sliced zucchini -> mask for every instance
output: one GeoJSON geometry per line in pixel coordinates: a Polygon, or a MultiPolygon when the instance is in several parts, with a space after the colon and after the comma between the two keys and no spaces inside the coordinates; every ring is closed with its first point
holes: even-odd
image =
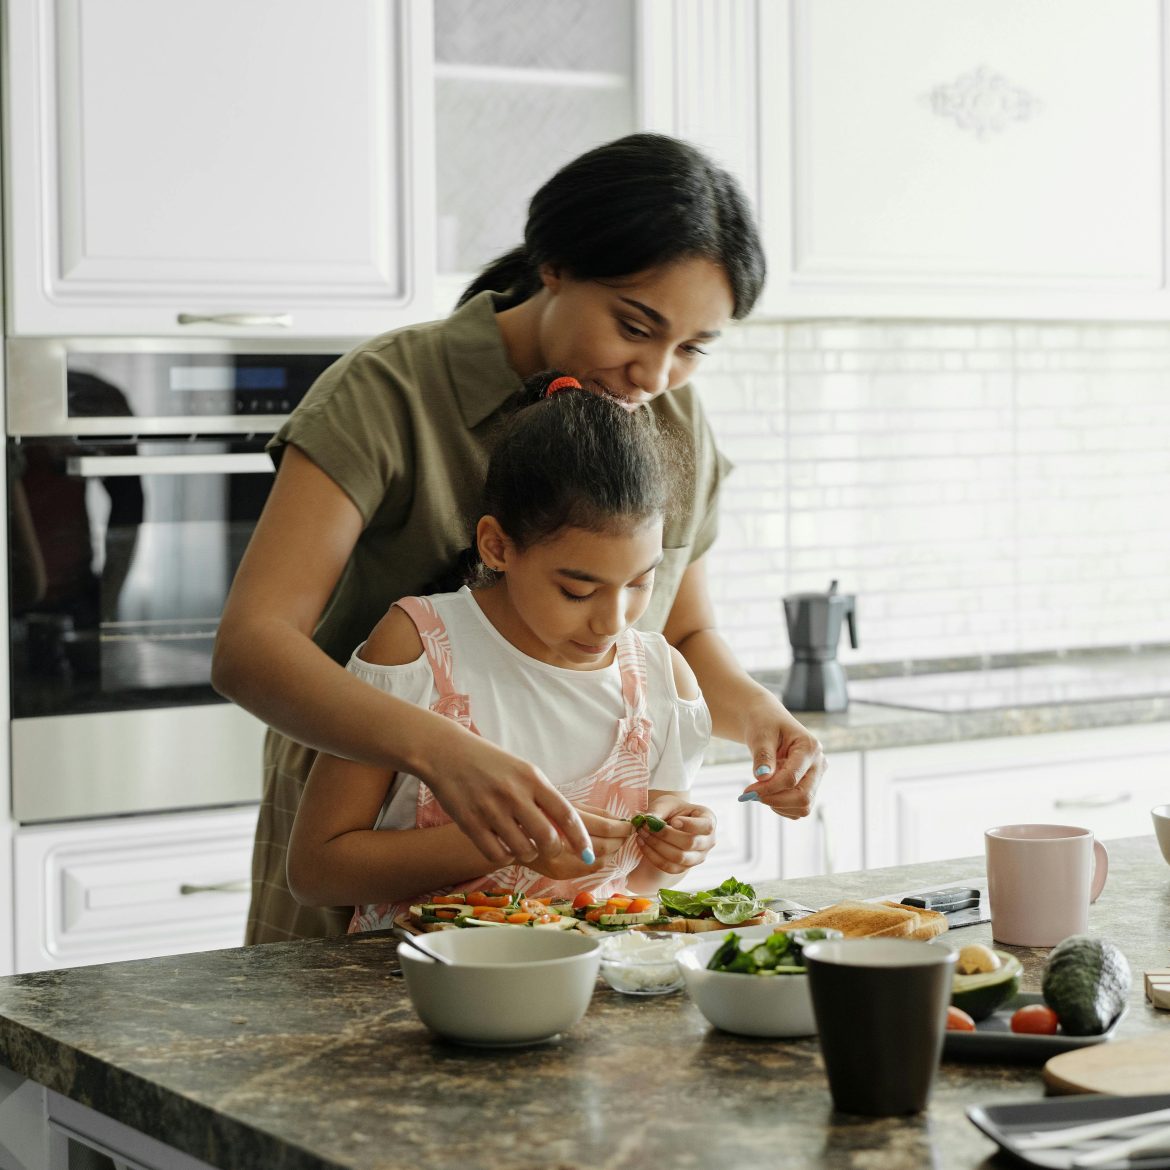
{"type": "Polygon", "coordinates": [[[658,908],[636,913],[616,913],[599,915],[598,923],[602,926],[630,926],[655,922],[662,916],[658,908]]]}

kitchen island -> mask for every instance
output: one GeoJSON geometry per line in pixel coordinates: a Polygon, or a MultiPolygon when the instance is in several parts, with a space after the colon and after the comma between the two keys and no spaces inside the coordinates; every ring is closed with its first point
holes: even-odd
{"type": "MultiPolygon", "coordinates": [[[[996,1147],[965,1119],[967,1105],[1034,1100],[1045,1094],[1039,1066],[944,1062],[930,1108],[919,1116],[874,1120],[834,1113],[816,1040],[751,1040],[714,1031],[683,993],[645,1000],[621,996],[600,983],[584,1020],[555,1042],[512,1050],[472,1050],[436,1040],[418,1023],[397,972],[396,942],[383,934],[218,951],[0,978],[0,1089],[0,1163],[44,1170],[63,1168],[61,1128],[42,1141],[45,1114],[99,1146],[134,1154],[146,1165],[232,1168],[428,1170],[745,1166],[970,1167],[983,1166],[996,1147]]],[[[1117,1029],[1118,1040],[1160,1030],[1170,1043],[1170,1013],[1155,1011],[1143,998],[1141,972],[1170,964],[1170,872],[1152,836],[1111,842],[1109,884],[1090,914],[1090,932],[1117,941],[1136,975],[1128,1013],[1117,1029]]],[[[764,890],[816,905],[982,877],[982,858],[969,858],[759,885],[764,890]]],[[[1046,951],[1012,948],[1024,965],[1023,990],[1037,990],[1046,951]]],[[[985,923],[954,932],[954,943],[991,941],[985,923]]]]}

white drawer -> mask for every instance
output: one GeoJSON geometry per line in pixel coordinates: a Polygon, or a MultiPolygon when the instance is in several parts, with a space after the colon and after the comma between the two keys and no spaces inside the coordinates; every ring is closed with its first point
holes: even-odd
{"type": "Polygon", "coordinates": [[[14,839],[16,970],[26,971],[241,945],[250,893],[251,857],[257,810],[253,806],[220,811],[117,819],[69,825],[34,826],[18,831],[14,839]]]}

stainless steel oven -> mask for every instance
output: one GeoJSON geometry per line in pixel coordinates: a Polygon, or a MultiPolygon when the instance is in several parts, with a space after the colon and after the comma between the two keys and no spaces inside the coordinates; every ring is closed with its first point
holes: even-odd
{"type": "Polygon", "coordinates": [[[212,644],[228,589],[271,485],[273,468],[263,446],[284,417],[347,344],[190,341],[65,340],[24,338],[8,341],[9,629],[13,814],[22,823],[249,802],[260,798],[260,723],[213,693],[209,681],[212,644]]]}

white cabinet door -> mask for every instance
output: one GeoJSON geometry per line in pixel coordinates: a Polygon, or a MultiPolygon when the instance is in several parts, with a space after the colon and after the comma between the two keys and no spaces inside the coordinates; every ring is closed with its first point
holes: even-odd
{"type": "Polygon", "coordinates": [[[1154,724],[874,751],[865,754],[866,862],[873,867],[983,854],[983,830],[996,825],[1027,822],[1069,824],[1090,828],[1100,839],[1151,834],[1150,807],[1165,801],[1170,770],[1170,724],[1154,724]]]}
{"type": "Polygon", "coordinates": [[[1164,317],[1166,251],[1165,8],[1163,0],[1061,0],[766,0],[760,4],[759,56],[763,215],[771,272],[763,310],[786,316],[1164,317]]]}
{"type": "Polygon", "coordinates": [[[420,0],[249,0],[201,0],[196,5],[137,0],[12,0],[7,5],[7,221],[11,272],[8,329],[23,334],[369,335],[430,312],[433,241],[429,10],[420,0]]]}
{"type": "Polygon", "coordinates": [[[717,819],[716,844],[703,863],[678,877],[677,888],[696,890],[712,888],[730,877],[749,883],[779,876],[781,871],[779,818],[756,802],[739,803],[738,797],[751,781],[749,760],[703,767],[691,791],[694,801],[712,809],[717,819]]]}
{"type": "Polygon", "coordinates": [[[257,812],[255,805],[227,810],[29,827],[16,831],[14,846],[16,970],[21,972],[242,945],[250,889],[251,857],[257,812]]]}
{"type": "Polygon", "coordinates": [[[862,788],[862,754],[855,752],[832,754],[820,785],[811,815],[799,821],[777,818],[781,835],[782,877],[794,878],[859,870],[865,867],[863,844],[864,810],[862,788]]]}

